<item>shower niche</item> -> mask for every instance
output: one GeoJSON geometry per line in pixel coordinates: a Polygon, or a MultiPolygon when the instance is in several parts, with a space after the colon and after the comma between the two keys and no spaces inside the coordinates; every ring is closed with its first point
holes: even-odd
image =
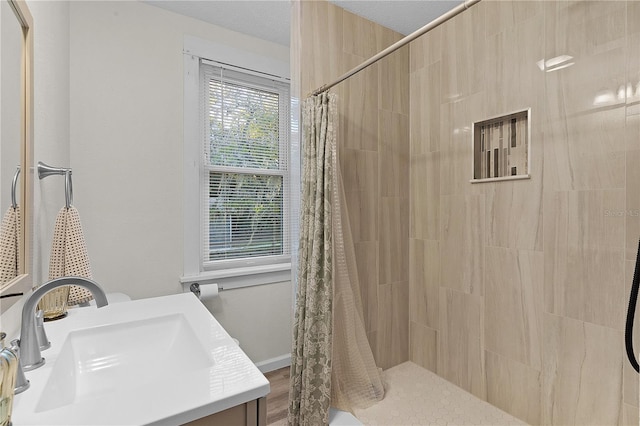
{"type": "Polygon", "coordinates": [[[473,150],[474,154],[472,183],[502,180],[525,179],[530,178],[529,170],[530,150],[530,108],[474,123],[472,129],[473,150]]]}

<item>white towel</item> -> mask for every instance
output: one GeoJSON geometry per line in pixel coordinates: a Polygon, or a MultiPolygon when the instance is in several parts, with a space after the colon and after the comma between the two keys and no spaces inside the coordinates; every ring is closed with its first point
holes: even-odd
{"type": "Polygon", "coordinates": [[[0,290],[18,275],[21,252],[20,247],[22,239],[22,228],[20,225],[20,211],[19,206],[14,207],[9,207],[4,216],[0,228],[0,290]]]}
{"type": "MultiPolygon", "coordinates": [[[[76,208],[72,206],[68,208],[63,207],[57,215],[54,230],[49,269],[49,280],[66,276],[78,276],[91,279],[92,277],[91,268],[81,224],[79,214],[76,208]]],[[[87,302],[93,298],[92,294],[88,291],[81,287],[75,286],[70,286],[70,291],[67,303],[71,306],[87,302]]]]}

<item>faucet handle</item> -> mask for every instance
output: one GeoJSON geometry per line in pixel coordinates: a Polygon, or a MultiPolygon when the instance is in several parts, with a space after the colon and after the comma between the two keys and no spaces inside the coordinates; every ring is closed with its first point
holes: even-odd
{"type": "Polygon", "coordinates": [[[11,345],[10,350],[15,354],[18,361],[18,365],[16,375],[14,391],[15,394],[19,394],[29,388],[30,382],[26,379],[20,358],[19,339],[11,340],[11,345]]]}
{"type": "Polygon", "coordinates": [[[36,336],[39,347],[41,351],[50,348],[51,344],[47,337],[46,332],[44,328],[44,318],[42,310],[38,310],[36,314],[36,336]]]}

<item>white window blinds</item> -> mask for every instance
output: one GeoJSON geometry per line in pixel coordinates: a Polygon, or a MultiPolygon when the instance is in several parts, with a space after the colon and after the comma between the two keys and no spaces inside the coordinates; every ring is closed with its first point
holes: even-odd
{"type": "Polygon", "coordinates": [[[201,190],[203,200],[201,212],[203,235],[203,266],[204,270],[251,265],[288,262],[290,253],[289,240],[289,179],[288,162],[289,106],[289,85],[252,72],[201,61],[201,115],[203,123],[203,174],[201,190]]]}

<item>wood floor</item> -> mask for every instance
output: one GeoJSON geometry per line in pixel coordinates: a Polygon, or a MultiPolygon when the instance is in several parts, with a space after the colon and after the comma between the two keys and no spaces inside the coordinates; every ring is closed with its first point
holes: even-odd
{"type": "Polygon", "coordinates": [[[290,367],[286,367],[281,369],[270,372],[264,374],[269,381],[271,390],[267,397],[267,425],[271,425],[277,423],[282,425],[282,420],[286,419],[288,406],[290,367]]]}

